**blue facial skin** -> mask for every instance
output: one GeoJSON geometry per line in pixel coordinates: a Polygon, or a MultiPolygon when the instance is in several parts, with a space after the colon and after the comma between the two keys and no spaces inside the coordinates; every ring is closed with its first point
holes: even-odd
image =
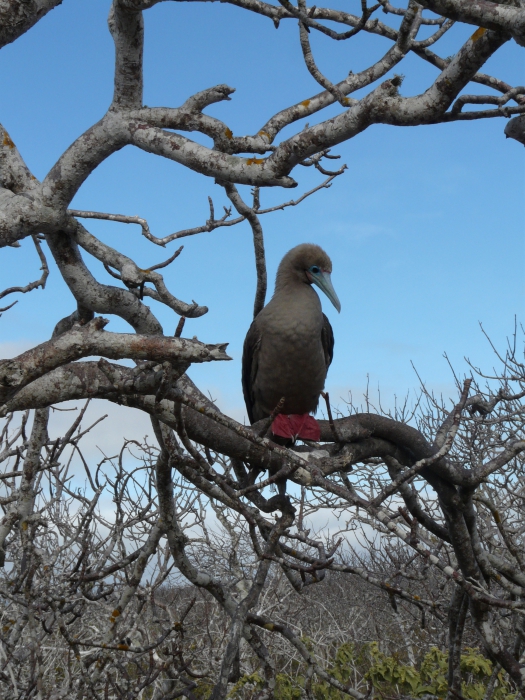
{"type": "Polygon", "coordinates": [[[332,284],[330,272],[321,270],[320,266],[314,265],[307,270],[307,276],[310,281],[321,289],[325,293],[338,312],[341,310],[341,305],[337,295],[332,284]]]}

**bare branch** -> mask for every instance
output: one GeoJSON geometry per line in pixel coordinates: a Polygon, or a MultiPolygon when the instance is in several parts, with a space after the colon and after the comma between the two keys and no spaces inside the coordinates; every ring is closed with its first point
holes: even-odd
{"type": "Polygon", "coordinates": [[[219,183],[223,186],[228,197],[240,215],[249,221],[252,230],[255,258],[257,278],[257,284],[254,305],[254,319],[264,306],[267,288],[267,276],[263,233],[262,228],[257,214],[255,208],[250,208],[241,198],[235,185],[228,183],[219,183]]]}
{"type": "Polygon", "coordinates": [[[523,46],[525,41],[525,10],[521,7],[502,4],[488,0],[479,0],[475,3],[468,2],[468,0],[422,0],[421,5],[439,15],[487,29],[498,30],[503,30],[514,38],[518,44],[523,46]]]}
{"type": "Polygon", "coordinates": [[[70,330],[34,348],[11,360],[0,360],[0,401],[4,402],[17,391],[31,382],[60,366],[83,357],[99,355],[113,359],[129,358],[136,360],[146,360],[157,363],[166,361],[179,366],[179,373],[185,372],[190,363],[232,359],[225,353],[226,344],[206,345],[198,341],[178,338],[143,336],[132,334],[108,333],[102,330],[109,320],[98,317],[84,326],[75,326],[70,330]]]}
{"type": "Polygon", "coordinates": [[[62,0],[16,0],[3,0],[0,3],[0,47],[4,46],[16,40],[33,26],[51,10],[60,4],[62,0]]]}
{"type": "MultiPolygon", "coordinates": [[[[37,236],[33,235],[32,239],[42,264],[41,271],[42,269],[42,274],[40,278],[22,287],[11,287],[6,289],[0,293],[0,299],[9,294],[16,293],[27,293],[35,289],[40,287],[44,290],[49,273],[49,270],[46,259],[37,236]]],[[[8,307],[2,310],[7,310],[8,307]]]]}

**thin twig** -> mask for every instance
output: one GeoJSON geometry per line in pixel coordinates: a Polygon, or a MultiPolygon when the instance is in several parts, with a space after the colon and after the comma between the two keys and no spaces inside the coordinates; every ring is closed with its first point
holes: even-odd
{"type": "Polygon", "coordinates": [[[279,401],[266,421],[263,427],[258,434],[259,437],[264,437],[268,431],[277,415],[279,415],[281,412],[285,402],[285,397],[282,397],[279,401]]]}
{"type": "Polygon", "coordinates": [[[329,392],[321,392],[321,395],[325,401],[328,417],[330,427],[336,443],[341,443],[342,441],[338,433],[334,422],[330,404],[329,399],[329,392]]]}
{"type": "MultiPolygon", "coordinates": [[[[49,275],[49,269],[46,258],[43,252],[37,235],[33,235],[31,236],[42,265],[41,266],[42,274],[39,279],[24,286],[12,287],[6,289],[0,293],[0,299],[12,293],[27,293],[39,287],[44,289],[49,275]]],[[[0,312],[5,311],[12,307],[16,301],[14,303],[0,310],[0,312]]]]}
{"type": "Polygon", "coordinates": [[[181,337],[182,332],[185,324],[186,318],[187,317],[183,316],[179,319],[174,335],[174,337],[178,338],[181,337]]]}

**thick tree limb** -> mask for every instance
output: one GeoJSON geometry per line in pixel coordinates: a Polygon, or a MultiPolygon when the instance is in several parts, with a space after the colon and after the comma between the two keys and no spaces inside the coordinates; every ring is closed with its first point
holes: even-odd
{"type": "Polygon", "coordinates": [[[14,41],[31,28],[50,11],[62,3],[62,0],[0,0],[0,48],[14,41]]]}
{"type": "Polygon", "coordinates": [[[231,359],[225,352],[226,344],[206,345],[195,340],[157,336],[143,336],[135,334],[107,333],[103,329],[109,320],[99,317],[83,326],[76,326],[62,334],[10,360],[0,360],[0,402],[5,402],[19,390],[31,382],[58,367],[83,357],[98,355],[112,359],[128,358],[135,360],[146,360],[157,363],[168,362],[177,366],[180,375],[184,373],[192,362],[202,362],[231,359]]]}
{"type": "Polygon", "coordinates": [[[422,0],[420,4],[424,7],[438,14],[452,19],[488,29],[497,30],[502,30],[514,38],[518,44],[525,47],[525,10],[521,7],[484,0],[476,0],[472,2],[468,0],[422,0]]]}

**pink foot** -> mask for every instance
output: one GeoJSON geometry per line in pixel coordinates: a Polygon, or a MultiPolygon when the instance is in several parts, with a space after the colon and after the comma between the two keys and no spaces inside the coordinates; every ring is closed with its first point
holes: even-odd
{"type": "Polygon", "coordinates": [[[309,414],[291,414],[289,415],[279,414],[274,420],[272,424],[272,431],[274,435],[285,438],[295,439],[299,438],[314,441],[316,442],[320,440],[320,428],[316,419],[309,414]]]}

